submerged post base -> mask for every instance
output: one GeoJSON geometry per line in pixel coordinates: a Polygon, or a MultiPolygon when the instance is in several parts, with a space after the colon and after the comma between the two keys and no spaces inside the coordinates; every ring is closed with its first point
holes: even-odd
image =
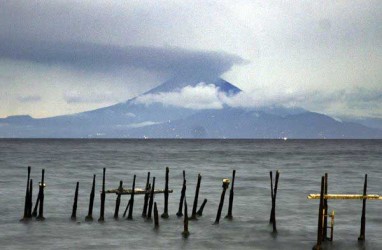
{"type": "Polygon", "coordinates": [[[87,216],[85,217],[85,221],[89,222],[92,221],[93,221],[93,217],[91,216],[87,216]]]}

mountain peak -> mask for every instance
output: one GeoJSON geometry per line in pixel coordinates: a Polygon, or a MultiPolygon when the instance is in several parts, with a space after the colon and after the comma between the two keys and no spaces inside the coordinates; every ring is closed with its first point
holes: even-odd
{"type": "Polygon", "coordinates": [[[161,92],[171,92],[178,91],[183,88],[187,86],[195,86],[200,83],[203,82],[207,84],[213,84],[217,87],[223,92],[229,94],[236,94],[242,91],[240,89],[232,84],[220,78],[216,79],[212,81],[207,81],[198,79],[188,80],[183,80],[175,78],[173,78],[152,89],[144,93],[143,95],[149,94],[153,94],[161,92]]]}

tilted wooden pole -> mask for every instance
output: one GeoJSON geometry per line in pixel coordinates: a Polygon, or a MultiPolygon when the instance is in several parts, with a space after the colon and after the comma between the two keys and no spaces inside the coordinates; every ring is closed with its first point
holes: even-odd
{"type": "Polygon", "coordinates": [[[152,215],[152,211],[154,199],[154,195],[155,183],[155,177],[153,177],[153,182],[152,180],[153,184],[151,189],[150,198],[148,212],[147,219],[151,219],[152,215]]]}
{"type": "Polygon", "coordinates": [[[232,177],[232,182],[230,192],[229,201],[228,212],[225,218],[230,219],[232,219],[233,218],[232,213],[233,206],[234,192],[234,186],[236,170],[233,170],[232,177]]]}
{"type": "Polygon", "coordinates": [[[189,218],[188,217],[188,208],[186,198],[184,200],[185,204],[184,205],[184,229],[182,233],[182,234],[184,238],[188,238],[190,233],[189,234],[188,222],[189,218]]]}
{"type": "Polygon", "coordinates": [[[169,217],[168,212],[168,205],[169,189],[169,169],[170,168],[166,167],[166,171],[165,184],[164,201],[164,211],[161,217],[166,219],[167,218],[169,217]]]}
{"type": "Polygon", "coordinates": [[[88,214],[85,218],[85,221],[93,221],[93,217],[92,217],[94,201],[95,193],[95,183],[96,175],[93,175],[93,180],[92,187],[90,195],[90,199],[89,204],[88,214]]]}
{"type": "Polygon", "coordinates": [[[132,220],[133,218],[133,211],[134,201],[135,189],[136,175],[134,175],[133,182],[132,191],[130,199],[130,204],[129,213],[127,218],[128,220],[132,220]]]}
{"type": "Polygon", "coordinates": [[[222,192],[220,201],[217,213],[216,219],[214,224],[219,224],[220,219],[221,215],[222,208],[223,208],[224,201],[226,190],[228,187],[230,183],[229,179],[223,179],[223,183],[222,186],[223,190],[222,192]]]}
{"type": "Polygon", "coordinates": [[[79,185],[79,181],[78,183],[77,181],[76,186],[75,192],[73,205],[72,209],[72,213],[71,218],[72,220],[76,220],[77,206],[78,199],[79,185]]]}
{"type": "Polygon", "coordinates": [[[269,222],[270,224],[273,223],[273,212],[274,204],[273,183],[273,172],[271,171],[269,172],[270,176],[270,180],[271,192],[271,210],[269,222]]]}
{"type": "Polygon", "coordinates": [[[29,188],[30,186],[30,176],[31,168],[29,165],[28,167],[27,181],[26,186],[25,201],[24,208],[24,212],[22,220],[26,220],[28,217],[29,202],[30,194],[29,188]]]}
{"type": "Polygon", "coordinates": [[[32,204],[33,196],[32,198],[33,194],[33,179],[30,179],[29,194],[29,198],[28,203],[29,203],[28,205],[27,218],[32,218],[32,204]]]}
{"type": "Polygon", "coordinates": [[[207,202],[207,199],[204,199],[204,200],[197,213],[198,216],[202,216],[204,208],[207,202]]]}
{"type": "Polygon", "coordinates": [[[202,177],[199,172],[198,177],[198,179],[196,188],[194,200],[192,214],[190,219],[197,219],[196,216],[198,203],[198,199],[200,187],[201,179],[202,177]]]}
{"type": "Polygon", "coordinates": [[[36,219],[40,221],[46,220],[45,219],[43,215],[44,209],[44,191],[45,183],[44,181],[45,169],[42,169],[42,177],[41,182],[39,186],[39,200],[40,202],[39,207],[39,211],[38,215],[36,219]]]}
{"type": "Polygon", "coordinates": [[[158,228],[159,226],[159,217],[158,213],[157,204],[158,203],[154,202],[154,222],[155,228],[158,228]]]}
{"type": "MultiPolygon", "coordinates": [[[[328,223],[327,225],[328,217],[328,204],[327,199],[324,199],[324,217],[323,234],[323,240],[324,242],[327,238],[327,231],[328,223]]],[[[328,173],[325,173],[324,178],[325,183],[324,188],[324,195],[327,195],[328,193],[328,173]]]]}
{"type": "MultiPolygon", "coordinates": [[[[360,241],[364,241],[365,239],[365,233],[366,215],[366,199],[364,198],[362,202],[362,209],[361,222],[360,235],[358,239],[360,241]]],[[[363,196],[366,196],[367,194],[367,174],[365,174],[364,187],[363,192],[363,196]]]]}
{"type": "Polygon", "coordinates": [[[183,211],[183,206],[185,194],[186,186],[185,172],[183,169],[183,184],[181,192],[180,202],[179,203],[179,207],[178,211],[176,215],[179,217],[183,216],[182,209],[183,211]]]}
{"type": "Polygon", "coordinates": [[[320,250],[321,248],[321,247],[323,232],[322,228],[323,224],[323,215],[324,197],[324,186],[325,178],[326,177],[322,176],[321,181],[321,187],[319,207],[318,218],[317,238],[317,242],[315,246],[314,245],[313,250],[320,250]]]}
{"type": "Polygon", "coordinates": [[[147,179],[145,188],[146,192],[144,196],[144,202],[142,214],[142,217],[146,217],[147,215],[147,210],[149,198],[149,194],[148,192],[150,189],[150,172],[148,172],[147,175],[147,179]]]}
{"type": "Polygon", "coordinates": [[[104,222],[104,218],[105,202],[106,195],[105,192],[105,178],[106,168],[103,168],[103,173],[102,186],[102,190],[100,196],[101,199],[100,216],[98,220],[100,222],[104,222]]]}
{"type": "Polygon", "coordinates": [[[123,182],[121,179],[120,182],[118,189],[120,191],[117,195],[115,209],[114,215],[114,219],[118,219],[119,215],[119,211],[121,200],[121,193],[120,193],[123,189],[123,182]]]}

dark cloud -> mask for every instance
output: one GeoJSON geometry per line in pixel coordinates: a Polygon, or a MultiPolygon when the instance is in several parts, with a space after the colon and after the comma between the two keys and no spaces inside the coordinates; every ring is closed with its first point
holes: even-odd
{"type": "Polygon", "coordinates": [[[0,58],[18,60],[23,60],[50,65],[54,64],[70,66],[80,70],[103,71],[111,71],[116,69],[131,68],[137,68],[149,71],[154,71],[168,73],[171,77],[204,79],[215,78],[229,70],[236,64],[244,63],[244,60],[237,56],[223,52],[200,51],[169,47],[162,48],[131,46],[122,47],[110,45],[103,45],[91,43],[74,43],[52,42],[13,40],[3,39],[0,45],[0,58]]]}

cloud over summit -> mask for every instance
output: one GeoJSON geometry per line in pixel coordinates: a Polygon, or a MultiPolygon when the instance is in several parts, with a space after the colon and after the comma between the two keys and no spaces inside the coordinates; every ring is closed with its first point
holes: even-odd
{"type": "Polygon", "coordinates": [[[171,77],[184,78],[197,76],[203,78],[217,77],[229,70],[236,64],[241,64],[245,62],[242,58],[232,54],[224,52],[205,51],[185,49],[173,47],[164,47],[120,46],[96,44],[94,43],[56,42],[13,40],[4,39],[0,45],[0,58],[15,60],[20,60],[29,61],[41,64],[56,65],[63,65],[75,68],[80,70],[99,71],[111,71],[122,68],[127,70],[132,68],[160,72],[167,74],[171,77]]]}

